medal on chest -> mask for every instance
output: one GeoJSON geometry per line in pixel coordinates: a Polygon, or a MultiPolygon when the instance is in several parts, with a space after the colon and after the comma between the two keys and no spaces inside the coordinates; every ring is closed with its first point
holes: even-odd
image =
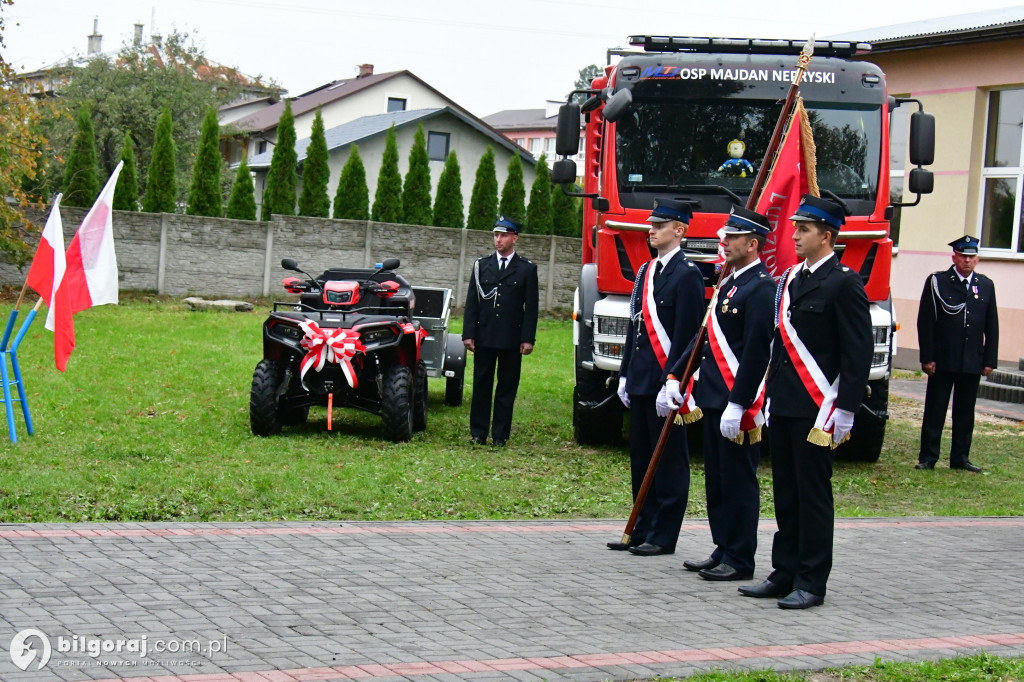
{"type": "MultiPolygon", "coordinates": [[[[737,286],[734,285],[726,295],[725,299],[721,308],[721,312],[725,314],[729,313],[731,299],[737,291],[737,286]]],[[[737,310],[732,308],[732,312],[735,314],[737,310]]]]}

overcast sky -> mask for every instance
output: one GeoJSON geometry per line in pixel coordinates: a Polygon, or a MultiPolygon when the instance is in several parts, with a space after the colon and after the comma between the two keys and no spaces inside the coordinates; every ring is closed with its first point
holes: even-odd
{"type": "Polygon", "coordinates": [[[571,88],[581,68],[592,63],[605,65],[607,47],[626,47],[627,34],[643,34],[807,39],[813,33],[820,37],[880,26],[1010,6],[1015,3],[988,0],[919,2],[884,0],[794,3],[741,0],[696,3],[691,0],[522,0],[497,3],[486,0],[301,0],[291,1],[251,0],[18,0],[4,11],[7,21],[4,56],[19,71],[38,69],[83,54],[96,16],[105,51],[114,50],[131,39],[134,22],[142,23],[147,40],[153,28],[165,34],[174,29],[194,32],[208,59],[278,82],[295,96],[324,83],[354,76],[357,64],[373,63],[377,73],[407,69],[473,113],[482,117],[506,109],[541,108],[546,99],[561,99],[571,88]]]}

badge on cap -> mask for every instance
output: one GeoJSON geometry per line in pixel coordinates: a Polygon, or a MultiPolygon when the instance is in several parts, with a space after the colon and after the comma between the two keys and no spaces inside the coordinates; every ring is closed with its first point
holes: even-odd
{"type": "Polygon", "coordinates": [[[954,251],[966,255],[977,255],[980,242],[977,237],[966,235],[953,241],[948,244],[954,251]]]}

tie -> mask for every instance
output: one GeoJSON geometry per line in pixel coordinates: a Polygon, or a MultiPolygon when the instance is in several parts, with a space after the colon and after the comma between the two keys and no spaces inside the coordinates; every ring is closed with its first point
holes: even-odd
{"type": "Polygon", "coordinates": [[[965,279],[964,281],[965,289],[969,294],[970,291],[970,279],[965,279]]]}
{"type": "Polygon", "coordinates": [[[810,270],[804,267],[800,272],[793,285],[791,292],[791,296],[794,297],[799,296],[810,275],[810,270]]]}
{"type": "Polygon", "coordinates": [[[654,282],[656,283],[662,271],[663,267],[663,263],[659,259],[656,264],[654,274],[654,282]]]}
{"type": "Polygon", "coordinates": [[[504,271],[505,267],[506,267],[507,259],[506,257],[501,257],[500,262],[499,271],[504,271]]]}

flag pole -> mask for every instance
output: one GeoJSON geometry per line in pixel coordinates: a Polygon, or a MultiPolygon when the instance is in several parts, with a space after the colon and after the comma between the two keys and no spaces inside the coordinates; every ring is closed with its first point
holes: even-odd
{"type": "MultiPolygon", "coordinates": [[[[813,55],[814,39],[813,33],[799,54],[796,72],[774,129],[762,164],[758,171],[746,203],[746,209],[755,209],[780,149],[783,133],[794,112],[799,85],[813,55]]],[[[640,488],[637,493],[632,510],[621,538],[622,544],[629,545],[641,510],[655,474],[677,414],[673,409],[666,418],[640,488]]],[[[683,373],[679,380],[684,391],[690,378],[697,369],[698,359],[702,354],[709,316],[713,311],[713,306],[709,304],[697,334],[683,373]]],[[[710,299],[715,300],[722,282],[732,273],[731,263],[724,262],[710,299]]]]}

